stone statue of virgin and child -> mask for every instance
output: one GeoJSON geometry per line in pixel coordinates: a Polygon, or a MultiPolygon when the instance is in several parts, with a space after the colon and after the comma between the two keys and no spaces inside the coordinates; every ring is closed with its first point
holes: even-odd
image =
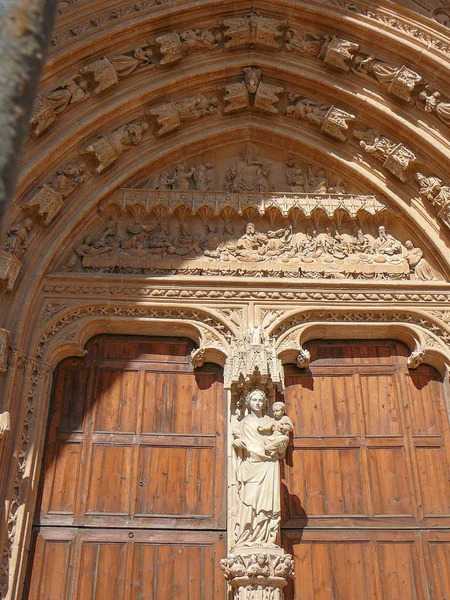
{"type": "Polygon", "coordinates": [[[289,440],[289,435],[293,428],[292,420],[285,414],[285,406],[283,402],[275,402],[272,407],[273,418],[267,414],[267,396],[261,389],[255,389],[248,394],[245,401],[247,412],[246,416],[238,422],[233,430],[233,444],[236,454],[237,506],[235,541],[234,547],[278,547],[280,516],[280,469],[279,460],[284,457],[289,440]]]}

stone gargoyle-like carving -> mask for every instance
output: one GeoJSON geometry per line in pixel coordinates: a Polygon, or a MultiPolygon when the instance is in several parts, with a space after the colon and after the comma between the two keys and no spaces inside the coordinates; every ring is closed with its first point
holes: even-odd
{"type": "Polygon", "coordinates": [[[61,168],[55,173],[50,181],[39,188],[26,205],[25,211],[35,213],[37,210],[37,215],[44,226],[48,226],[61,210],[64,204],[64,200],[83,182],[87,179],[88,175],[86,163],[81,162],[72,164],[68,164],[61,168]]]}
{"type": "Polygon", "coordinates": [[[193,367],[196,368],[200,368],[204,366],[205,362],[205,348],[197,348],[192,351],[190,355],[190,361],[193,367]]]}
{"type": "Polygon", "coordinates": [[[408,172],[411,166],[415,164],[418,160],[415,154],[407,147],[402,143],[395,142],[390,138],[382,134],[376,129],[369,128],[365,130],[359,130],[355,129],[353,132],[354,137],[359,140],[360,147],[367,153],[373,156],[382,163],[385,168],[403,182],[407,181],[408,172]]]}
{"type": "Polygon", "coordinates": [[[183,100],[175,102],[170,101],[147,109],[146,113],[156,118],[159,128],[156,132],[156,135],[161,136],[176,130],[181,127],[182,123],[195,120],[210,115],[214,115],[218,113],[218,98],[214,96],[207,98],[204,94],[201,93],[184,98],[183,100]]]}
{"type": "Polygon", "coordinates": [[[288,93],[288,99],[290,103],[286,108],[284,112],[285,116],[296,119],[303,120],[312,125],[320,128],[322,132],[337,140],[344,142],[347,138],[347,133],[350,123],[355,120],[355,116],[339,108],[311,99],[302,96],[296,93],[288,93]]]}
{"type": "Polygon", "coordinates": [[[408,369],[413,370],[418,368],[423,361],[425,355],[425,351],[424,349],[419,347],[412,351],[409,357],[408,358],[407,363],[408,369]]]}
{"type": "Polygon", "coordinates": [[[145,131],[149,128],[148,124],[143,121],[135,121],[122,126],[113,131],[98,138],[93,141],[88,145],[80,150],[80,154],[95,161],[95,172],[100,173],[117,161],[122,153],[126,151],[130,148],[138,145],[142,142],[145,131]]]}
{"type": "Polygon", "coordinates": [[[186,30],[179,33],[174,31],[163,35],[156,38],[156,43],[159,45],[162,58],[160,62],[161,65],[172,64],[181,60],[185,56],[196,50],[204,48],[211,49],[219,46],[222,37],[220,32],[207,28],[205,29],[196,29],[186,30]]]}
{"type": "Polygon", "coordinates": [[[296,359],[296,363],[297,367],[302,368],[308,368],[310,363],[311,358],[311,354],[310,351],[305,348],[301,347],[298,354],[296,359]]]}
{"type": "Polygon", "coordinates": [[[273,106],[279,102],[279,95],[284,89],[281,87],[266,83],[261,81],[262,73],[261,69],[254,67],[247,67],[243,69],[243,81],[233,83],[225,85],[225,92],[224,101],[226,105],[224,109],[224,113],[230,113],[249,108],[252,100],[252,104],[255,109],[274,114],[278,112],[277,106],[273,106]]]}
{"type": "Polygon", "coordinates": [[[286,21],[265,16],[258,11],[254,9],[247,15],[225,18],[220,24],[224,29],[225,48],[232,48],[245,45],[266,47],[267,48],[280,48],[281,45],[278,39],[282,37],[285,29],[287,25],[286,21]]]}

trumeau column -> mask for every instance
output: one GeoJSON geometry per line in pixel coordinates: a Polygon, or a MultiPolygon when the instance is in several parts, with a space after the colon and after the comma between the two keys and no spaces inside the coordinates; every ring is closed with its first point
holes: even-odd
{"type": "Polygon", "coordinates": [[[225,385],[230,391],[231,402],[229,452],[229,515],[228,520],[229,542],[229,555],[221,561],[234,600],[283,600],[283,588],[287,583],[288,578],[293,577],[293,558],[280,547],[280,526],[281,510],[280,487],[280,462],[284,457],[293,427],[292,422],[285,412],[284,402],[276,401],[276,392],[283,389],[283,368],[276,354],[274,340],[267,337],[260,327],[248,329],[235,343],[225,366],[225,385]]]}

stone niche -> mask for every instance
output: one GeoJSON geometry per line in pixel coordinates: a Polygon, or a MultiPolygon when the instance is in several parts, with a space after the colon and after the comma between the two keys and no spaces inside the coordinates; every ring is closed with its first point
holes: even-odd
{"type": "Polygon", "coordinates": [[[97,217],[58,265],[58,272],[110,273],[158,276],[178,275],[219,277],[238,276],[344,279],[442,280],[440,273],[406,232],[400,221],[392,215],[382,200],[350,189],[344,181],[320,166],[287,156],[281,161],[269,160],[251,143],[237,150],[221,153],[222,159],[206,161],[204,156],[161,169],[144,181],[133,182],[133,188],[120,189],[100,205],[97,217]]]}

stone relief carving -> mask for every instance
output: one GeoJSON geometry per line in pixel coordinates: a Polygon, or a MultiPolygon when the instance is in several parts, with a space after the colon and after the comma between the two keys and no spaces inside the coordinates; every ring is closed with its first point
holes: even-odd
{"type": "Polygon", "coordinates": [[[243,69],[243,80],[241,81],[225,85],[225,93],[224,100],[225,104],[224,113],[230,113],[249,108],[251,105],[250,99],[252,99],[252,105],[255,109],[270,113],[278,114],[278,108],[273,106],[279,102],[278,95],[282,92],[284,88],[266,83],[261,81],[263,71],[259,68],[250,66],[243,69]]]}
{"type": "Polygon", "coordinates": [[[416,173],[416,179],[419,184],[419,192],[422,198],[424,199],[432,205],[436,211],[437,216],[443,221],[446,226],[450,228],[450,186],[447,186],[440,178],[433,176],[426,176],[420,173],[416,173]]]}
{"type": "Polygon", "coordinates": [[[329,43],[324,54],[324,62],[327,66],[331,66],[344,71],[349,72],[351,68],[350,64],[355,54],[359,48],[359,44],[354,43],[337,36],[334,36],[329,43]]]}
{"type": "Polygon", "coordinates": [[[146,114],[156,118],[156,122],[159,127],[155,134],[159,136],[164,135],[181,127],[184,122],[195,120],[208,115],[214,115],[218,113],[218,98],[214,96],[207,98],[204,94],[200,93],[195,95],[187,97],[182,100],[175,102],[172,101],[161,104],[146,110],[146,114]]]}
{"type": "Polygon", "coordinates": [[[339,108],[311,99],[307,98],[296,93],[288,93],[289,104],[284,111],[285,116],[296,119],[303,120],[312,125],[320,128],[322,132],[339,141],[345,142],[347,139],[346,132],[348,131],[350,123],[355,120],[355,116],[339,108]]]}
{"type": "MultiPolygon", "coordinates": [[[[73,26],[69,29],[55,34],[51,42],[54,47],[88,32],[89,30],[97,28],[107,24],[110,22],[115,21],[134,13],[144,13],[149,9],[155,6],[159,6],[174,1],[172,0],[141,0],[137,2],[135,1],[128,3],[124,3],[119,7],[105,15],[96,16],[80,23],[79,25],[73,26]]],[[[81,0],[60,0],[59,7],[63,7],[59,12],[66,12],[74,8],[86,3],[81,0]]]]}
{"type": "Polygon", "coordinates": [[[203,29],[186,30],[180,33],[174,31],[156,38],[156,42],[159,46],[162,57],[160,61],[160,65],[172,64],[181,60],[185,56],[196,50],[205,48],[211,49],[219,46],[222,39],[222,36],[218,29],[212,30],[207,28],[203,29]]]}
{"type": "Polygon", "coordinates": [[[9,347],[11,344],[11,333],[7,330],[3,328],[0,328],[0,371],[5,372],[8,367],[8,359],[9,347]]]}
{"type": "Polygon", "coordinates": [[[40,223],[47,227],[59,213],[64,205],[64,200],[82,183],[88,178],[88,174],[87,165],[81,161],[77,163],[67,164],[54,173],[50,181],[39,188],[25,206],[25,212],[36,213],[40,223]]]}
{"type": "Polygon", "coordinates": [[[185,212],[152,224],[124,219],[119,222],[111,218],[97,233],[86,235],[63,265],[62,271],[137,273],[186,273],[200,275],[226,276],[241,274],[251,274],[265,277],[350,278],[414,279],[424,281],[436,281],[439,276],[423,256],[423,251],[407,239],[403,245],[381,225],[375,235],[363,231],[356,223],[343,229],[331,224],[319,226],[300,222],[294,226],[280,218],[276,221],[261,223],[260,227],[241,218],[230,219],[229,212],[217,217],[211,217],[205,225],[201,219],[185,212]]]}
{"type": "Polygon", "coordinates": [[[100,173],[116,162],[122,153],[141,143],[145,132],[149,126],[144,120],[129,123],[118,128],[113,131],[94,140],[89,144],[80,150],[79,153],[87,158],[93,159],[95,164],[95,172],[100,173]]]}
{"type": "Polygon", "coordinates": [[[286,21],[269,17],[263,15],[258,11],[254,9],[246,15],[228,18],[224,19],[220,24],[224,29],[225,48],[233,48],[245,45],[279,49],[282,45],[278,38],[281,38],[287,25],[286,21]]]}
{"type": "Polygon", "coordinates": [[[297,289],[283,290],[248,289],[243,290],[215,289],[206,289],[194,286],[184,287],[169,285],[165,287],[142,286],[138,283],[134,284],[131,280],[125,285],[117,286],[110,282],[106,285],[64,284],[62,280],[56,285],[43,285],[43,291],[58,297],[64,295],[70,297],[74,297],[90,295],[94,297],[101,296],[105,297],[120,294],[127,298],[148,298],[221,300],[238,299],[242,301],[255,300],[268,300],[288,302],[320,301],[333,302],[350,302],[367,303],[384,301],[398,304],[408,302],[426,302],[436,304],[450,304],[450,298],[448,294],[437,291],[360,291],[330,291],[297,289]]]}
{"type": "Polygon", "coordinates": [[[268,337],[262,328],[256,327],[247,331],[243,331],[238,338],[233,338],[231,345],[231,351],[225,366],[224,379],[224,386],[229,389],[233,384],[237,384],[241,382],[252,382],[256,370],[260,381],[269,379],[272,383],[283,387],[284,375],[283,368],[277,356],[275,349],[274,340],[268,337]]]}
{"type": "Polygon", "coordinates": [[[210,190],[213,183],[213,163],[202,163],[192,166],[188,166],[184,163],[179,163],[173,170],[169,169],[157,174],[150,179],[148,187],[157,190],[186,190],[191,189],[201,191],[205,191],[210,190]]]}
{"type": "Polygon", "coordinates": [[[230,192],[268,192],[274,190],[268,181],[270,173],[270,163],[258,157],[258,152],[256,147],[251,144],[247,144],[240,152],[240,159],[230,166],[225,176],[224,190],[230,192]]]}
{"type": "Polygon", "coordinates": [[[34,136],[38,137],[48,130],[58,117],[62,113],[71,105],[87,100],[92,95],[96,95],[118,84],[120,79],[127,76],[136,71],[153,66],[152,60],[153,52],[147,44],[135,48],[127,53],[109,58],[105,57],[88,64],[57,88],[53,90],[45,96],[38,96],[31,124],[31,131],[34,136]]]}
{"type": "Polygon", "coordinates": [[[444,123],[448,126],[450,126],[450,102],[442,100],[442,95],[440,91],[434,89],[430,86],[426,86],[424,90],[420,92],[416,105],[427,113],[433,113],[444,123]]]}
{"type": "MultiPolygon", "coordinates": [[[[120,79],[144,68],[156,66],[156,62],[163,66],[176,64],[193,51],[214,49],[220,47],[227,49],[245,45],[289,51],[318,58],[326,66],[345,71],[367,75],[378,81],[395,97],[407,102],[411,102],[411,95],[422,82],[422,77],[405,65],[395,66],[368,53],[360,52],[360,44],[342,38],[289,26],[286,21],[266,16],[253,8],[250,14],[227,18],[217,24],[206,27],[166,33],[120,55],[104,57],[85,66],[58,87],[44,96],[39,96],[32,124],[32,132],[36,137],[45,132],[68,106],[85,100],[91,96],[119,83],[120,79]],[[158,57],[154,56],[152,45],[158,48],[158,57]]],[[[255,99],[256,107],[267,112],[277,112],[273,105],[278,101],[278,87],[261,82],[259,94],[255,99]]],[[[448,105],[435,97],[421,92],[420,96],[425,102],[426,112],[433,112],[448,125],[448,105]]],[[[243,83],[229,84],[230,113],[245,108],[238,101],[244,102],[245,95],[243,83]]],[[[141,10],[140,5],[148,6],[149,2],[140,2],[128,8],[132,10],[141,10]]],[[[83,26],[92,26],[98,19],[92,19],[83,26]]],[[[127,14],[128,9],[124,7],[119,13],[127,14]]],[[[117,18],[122,15],[112,13],[111,18],[117,18]]],[[[71,33],[77,33],[74,27],[71,33]]]]}
{"type": "Polygon", "coordinates": [[[285,49],[290,52],[294,52],[302,55],[318,57],[323,57],[331,38],[328,36],[324,36],[318,33],[296,28],[297,29],[289,28],[285,34],[284,45],[285,49]]]}
{"type": "Polygon", "coordinates": [[[389,93],[406,102],[411,102],[411,94],[422,80],[421,76],[404,65],[397,67],[377,59],[373,56],[361,53],[359,53],[353,58],[352,69],[353,72],[363,74],[372,77],[388,89],[389,93]]]}
{"type": "Polygon", "coordinates": [[[324,169],[315,169],[311,164],[303,165],[294,159],[288,159],[286,162],[286,169],[285,174],[286,182],[292,192],[301,193],[326,194],[347,194],[347,184],[341,179],[334,178],[332,182],[332,177],[328,175],[324,169]]]}
{"type": "Polygon", "coordinates": [[[382,134],[376,129],[369,128],[365,130],[356,129],[352,132],[356,139],[360,140],[359,145],[365,152],[373,156],[378,160],[383,163],[383,166],[403,182],[407,182],[407,174],[409,170],[418,160],[415,153],[403,144],[394,141],[390,138],[382,134]]]}
{"type": "Polygon", "coordinates": [[[2,285],[0,290],[9,292],[13,290],[22,268],[22,260],[29,242],[29,235],[33,226],[33,220],[28,217],[23,220],[12,225],[6,230],[6,238],[4,244],[4,250],[0,250],[0,280],[2,285]]]}

